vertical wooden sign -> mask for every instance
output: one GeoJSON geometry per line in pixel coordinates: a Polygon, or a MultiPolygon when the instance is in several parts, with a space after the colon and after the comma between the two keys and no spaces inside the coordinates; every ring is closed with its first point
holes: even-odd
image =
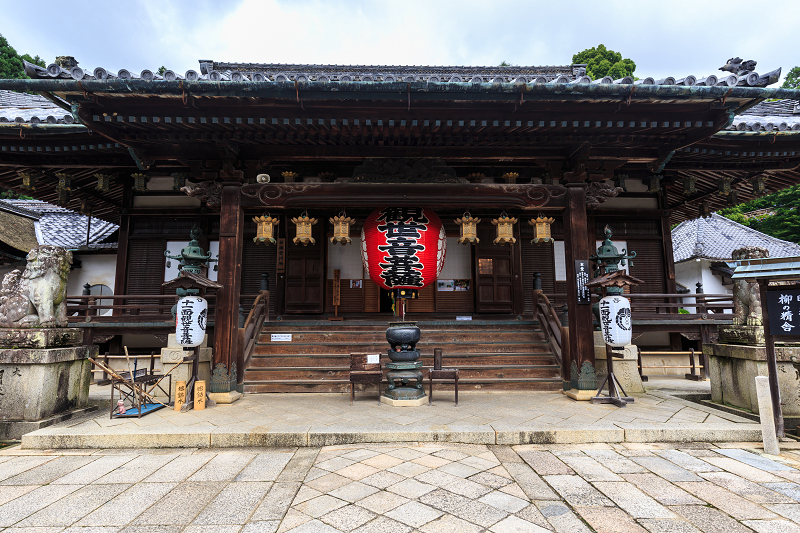
{"type": "Polygon", "coordinates": [[[337,307],[340,305],[341,295],[341,276],[340,269],[334,269],[333,274],[333,296],[332,294],[333,305],[337,307]]]}
{"type": "Polygon", "coordinates": [[[174,410],[180,411],[182,406],[186,401],[186,381],[178,381],[176,384],[174,406],[174,410]]]}
{"type": "Polygon", "coordinates": [[[206,406],[206,382],[203,380],[199,380],[195,382],[194,391],[194,410],[204,410],[206,406]]]}
{"type": "Polygon", "coordinates": [[[589,261],[585,260],[575,260],[575,271],[576,279],[575,279],[577,295],[577,304],[591,304],[591,295],[590,291],[586,286],[590,279],[589,261]]]}
{"type": "Polygon", "coordinates": [[[285,264],[286,242],[286,238],[277,238],[277,248],[276,269],[277,273],[285,273],[285,264]]]}

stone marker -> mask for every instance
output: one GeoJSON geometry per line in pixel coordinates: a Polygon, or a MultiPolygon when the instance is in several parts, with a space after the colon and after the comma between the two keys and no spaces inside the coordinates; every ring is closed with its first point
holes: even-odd
{"type": "Polygon", "coordinates": [[[763,439],[765,453],[772,455],[779,455],[780,451],[777,438],[771,398],[769,382],[767,376],[755,376],[756,388],[763,439]]]}

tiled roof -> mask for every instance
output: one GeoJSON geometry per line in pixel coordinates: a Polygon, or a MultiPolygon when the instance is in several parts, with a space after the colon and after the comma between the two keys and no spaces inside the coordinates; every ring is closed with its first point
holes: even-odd
{"type": "MultiPolygon", "coordinates": [[[[57,245],[69,249],[75,249],[86,244],[86,236],[89,217],[84,216],[67,209],[37,200],[1,200],[0,207],[12,212],[15,208],[18,214],[30,217],[31,213],[38,217],[39,234],[37,236],[41,244],[57,245]],[[24,215],[25,211],[29,215],[24,215]]],[[[90,248],[116,248],[116,243],[102,243],[118,229],[118,225],[92,217],[89,238],[90,248]]]]}
{"type": "Polygon", "coordinates": [[[800,245],[772,237],[737,223],[715,213],[709,218],[701,217],[683,222],[672,230],[673,251],[674,259],[676,263],[691,259],[700,258],[722,261],[730,261],[733,250],[746,246],[755,246],[768,249],[770,257],[783,257],[800,256],[800,245]]]}
{"type": "Polygon", "coordinates": [[[73,116],[62,108],[41,96],[4,90],[0,90],[0,123],[32,123],[71,124],[75,122],[73,116]]]}
{"type": "Polygon", "coordinates": [[[781,131],[800,131],[800,102],[793,100],[780,100],[772,102],[763,102],[748,110],[744,113],[735,117],[733,122],[728,129],[739,131],[764,131],[768,132],[781,131]]]}

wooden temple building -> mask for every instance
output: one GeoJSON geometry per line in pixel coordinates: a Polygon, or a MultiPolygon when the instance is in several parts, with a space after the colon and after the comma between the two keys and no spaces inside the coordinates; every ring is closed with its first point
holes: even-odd
{"type": "Polygon", "coordinates": [[[74,326],[84,328],[96,342],[131,334],[165,335],[175,326],[168,314],[176,295],[164,293],[166,251],[176,253],[195,225],[202,229],[201,246],[218,251],[218,291],[211,300],[214,366],[244,391],[345,391],[350,352],[385,351],[382,332],[392,317],[392,299],[364,274],[359,253],[361,224],[374,209],[387,206],[431,208],[444,223],[448,244],[444,268],[438,280],[408,304],[408,315],[423,327],[422,356],[427,365],[435,347],[443,347],[446,364],[461,367],[463,388],[547,390],[594,387],[593,308],[579,301],[576,261],[588,261],[609,226],[616,246],[637,252],[628,273],[644,282],[632,290],[634,336],[656,332],[699,340],[725,318],[719,313],[678,314],[670,225],[800,182],[800,132],[792,117],[799,92],[767,87],[780,73],[732,72],[699,78],[590,80],[583,65],[544,67],[421,67],[243,64],[201,61],[199,72],[153,74],[27,65],[31,80],[0,80],[0,90],[38,93],[53,105],[42,114],[0,123],[0,186],[120,224],[116,275],[112,314],[92,316],[89,298],[71,294],[74,326]],[[311,229],[314,244],[295,244],[296,219],[306,213],[318,221],[311,229]],[[330,219],[341,214],[351,218],[348,246],[330,242],[336,231],[330,219]],[[514,218],[514,243],[494,243],[501,214],[514,218]],[[476,243],[458,243],[464,214],[477,218],[476,243]],[[536,218],[551,218],[552,242],[533,242],[536,218]],[[275,218],[273,242],[257,238],[257,217],[275,218]],[[784,99],[791,111],[770,119],[767,99],[784,99]],[[272,341],[272,334],[293,336],[291,342],[272,341]]]}

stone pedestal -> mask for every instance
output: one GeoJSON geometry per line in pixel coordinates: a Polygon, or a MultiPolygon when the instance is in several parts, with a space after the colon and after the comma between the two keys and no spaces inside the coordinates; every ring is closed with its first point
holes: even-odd
{"type": "MultiPolygon", "coordinates": [[[[623,348],[623,358],[614,357],[613,362],[614,374],[626,393],[644,393],[645,391],[638,370],[638,358],[637,347],[634,345],[628,345],[623,348]]],[[[608,373],[606,357],[606,346],[602,338],[602,332],[594,332],[596,369],[598,376],[603,376],[608,373]]]]}
{"type": "Polygon", "coordinates": [[[88,408],[88,394],[91,377],[91,363],[85,358],[97,356],[97,346],[78,346],[81,340],[81,332],[66,328],[43,328],[17,329],[10,328],[2,330],[0,342],[0,439],[19,439],[25,433],[56,423],[88,408]]]}
{"type": "MultiPolygon", "coordinates": [[[[170,334],[168,337],[167,347],[161,349],[161,360],[163,372],[166,372],[185,357],[192,355],[194,348],[184,348],[177,343],[175,334],[170,334]]],[[[208,337],[207,334],[199,348],[198,379],[205,381],[210,384],[211,374],[212,348],[208,347],[208,337]]],[[[192,374],[192,362],[182,363],[171,372],[171,393],[174,401],[175,396],[175,388],[178,381],[189,381],[192,374]]],[[[165,398],[156,387],[155,392],[159,392],[154,396],[159,399],[165,398]]]]}
{"type": "MultiPolygon", "coordinates": [[[[731,344],[704,344],[703,349],[709,360],[712,401],[748,410],[754,413],[759,413],[755,376],[768,376],[765,346],[751,346],[731,344]]],[[[800,344],[786,344],[776,343],[775,349],[779,387],[783,413],[787,417],[800,417],[800,392],[797,372],[790,361],[791,355],[800,356],[800,344]]]]}
{"type": "Polygon", "coordinates": [[[755,346],[761,346],[765,345],[765,334],[763,326],[733,325],[726,325],[718,327],[719,336],[718,340],[720,344],[741,344],[755,346]]]}

